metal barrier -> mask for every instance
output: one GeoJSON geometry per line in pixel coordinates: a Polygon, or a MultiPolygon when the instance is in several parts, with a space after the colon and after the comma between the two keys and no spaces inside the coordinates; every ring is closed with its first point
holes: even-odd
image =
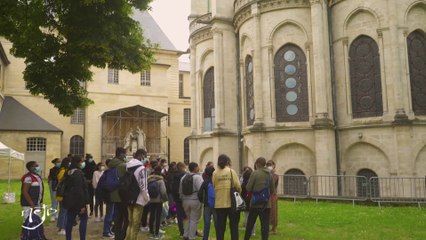
{"type": "Polygon", "coordinates": [[[370,194],[370,198],[373,202],[377,202],[380,207],[382,203],[417,203],[419,207],[421,203],[426,203],[426,179],[418,177],[373,177],[369,179],[370,194]]]}
{"type": "Polygon", "coordinates": [[[330,200],[341,200],[352,201],[353,205],[357,201],[365,201],[370,200],[378,203],[379,207],[383,203],[417,203],[420,208],[420,204],[426,204],[426,179],[418,177],[373,177],[368,180],[365,176],[328,175],[318,175],[307,177],[303,175],[280,175],[277,193],[280,197],[287,198],[292,198],[293,200],[307,198],[315,199],[317,202],[319,199],[330,200]]]}
{"type": "Polygon", "coordinates": [[[366,178],[362,176],[355,176],[337,175],[333,176],[321,175],[318,175],[309,177],[309,196],[317,201],[320,199],[335,200],[341,200],[352,201],[353,205],[357,201],[366,201],[368,196],[367,191],[369,190],[365,188],[368,182],[366,178]]]}

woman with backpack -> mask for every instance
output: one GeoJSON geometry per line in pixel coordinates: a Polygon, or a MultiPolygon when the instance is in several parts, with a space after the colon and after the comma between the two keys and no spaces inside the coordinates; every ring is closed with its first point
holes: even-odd
{"type": "Polygon", "coordinates": [[[148,177],[148,191],[150,198],[150,206],[149,229],[152,239],[160,239],[163,237],[160,235],[161,213],[162,215],[163,202],[168,201],[166,188],[165,184],[164,179],[161,173],[162,168],[158,164],[154,169],[153,173],[148,177]]]}
{"type": "Polygon", "coordinates": [[[198,193],[198,197],[201,203],[204,204],[204,211],[203,215],[204,217],[204,221],[203,240],[209,240],[210,225],[212,216],[215,227],[217,224],[217,218],[214,206],[215,204],[215,195],[214,188],[212,182],[212,175],[215,170],[213,166],[207,166],[204,171],[203,175],[204,181],[200,188],[198,193]]]}
{"type": "MultiPolygon", "coordinates": [[[[248,227],[247,226],[247,222],[250,208],[251,192],[248,192],[246,188],[246,186],[253,171],[252,168],[251,168],[247,166],[247,167],[244,168],[245,170],[242,175],[242,182],[241,186],[242,190],[241,195],[245,201],[246,207],[244,211],[244,228],[248,227]]],[[[256,223],[255,223],[253,228],[252,235],[253,237],[255,234],[256,223]]]]}
{"type": "Polygon", "coordinates": [[[223,240],[226,227],[227,218],[229,217],[229,225],[231,233],[231,240],[239,240],[238,225],[240,217],[240,213],[232,210],[231,205],[231,197],[230,193],[232,186],[237,190],[235,191],[241,192],[241,187],[239,179],[237,174],[234,170],[230,168],[231,164],[230,158],[226,154],[221,154],[218,158],[218,169],[213,172],[212,180],[215,191],[215,208],[217,216],[217,220],[216,231],[217,240],[223,240]]]}
{"type": "Polygon", "coordinates": [[[79,216],[80,220],[79,231],[80,236],[80,240],[86,240],[86,231],[88,218],[87,207],[86,205],[89,204],[89,194],[88,189],[84,175],[82,171],[85,167],[85,163],[81,156],[73,156],[71,160],[71,164],[67,172],[65,183],[65,192],[63,202],[65,208],[67,208],[66,240],[72,240],[72,231],[74,223],[76,216],[79,216]]]}
{"type": "Polygon", "coordinates": [[[105,165],[101,162],[99,162],[96,166],[92,179],[92,184],[95,200],[94,210],[95,216],[95,221],[98,222],[102,222],[103,220],[103,200],[101,195],[98,190],[96,192],[98,182],[102,175],[105,169],[105,165]],[[98,214],[99,212],[99,216],[98,218],[98,214]]]}
{"type": "MultiPolygon", "coordinates": [[[[59,212],[56,225],[58,229],[57,235],[63,235],[67,234],[65,233],[67,210],[63,205],[63,196],[60,196],[56,190],[56,200],[58,201],[59,205],[59,212]]],[[[59,186],[64,179],[66,174],[66,172],[69,167],[71,162],[70,158],[66,157],[61,161],[61,165],[57,175],[58,185],[59,186]]]]}

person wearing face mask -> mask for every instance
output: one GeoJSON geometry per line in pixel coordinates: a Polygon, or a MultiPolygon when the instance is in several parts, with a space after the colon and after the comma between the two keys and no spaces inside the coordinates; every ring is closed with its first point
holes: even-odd
{"type": "Polygon", "coordinates": [[[83,170],[84,175],[86,179],[87,186],[88,186],[89,197],[90,215],[88,216],[92,216],[93,214],[93,209],[94,203],[93,205],[94,195],[94,189],[92,185],[92,179],[96,168],[96,164],[94,160],[92,155],[89,153],[87,153],[85,157],[85,167],[83,170]]]}
{"type": "Polygon", "coordinates": [[[88,189],[84,175],[83,171],[81,170],[85,168],[86,162],[79,156],[73,156],[71,159],[71,164],[66,174],[65,180],[65,192],[63,202],[64,206],[67,210],[66,231],[66,240],[72,240],[72,231],[75,219],[78,215],[80,220],[79,228],[80,240],[86,240],[86,233],[88,218],[87,208],[86,205],[89,204],[89,196],[88,189]]]}
{"type": "Polygon", "coordinates": [[[278,199],[277,194],[277,190],[279,178],[275,171],[275,163],[273,160],[269,160],[266,165],[269,170],[271,171],[272,177],[272,183],[275,187],[275,188],[273,192],[271,192],[270,203],[271,203],[270,222],[271,228],[270,233],[274,235],[277,234],[278,218],[278,208],[277,210],[278,205],[277,203],[278,199]]]}
{"type": "Polygon", "coordinates": [[[22,184],[21,189],[21,193],[20,202],[23,209],[23,213],[24,221],[30,214],[32,210],[37,207],[41,207],[41,204],[43,200],[44,189],[43,184],[42,178],[40,175],[41,169],[37,162],[33,161],[29,161],[26,165],[28,172],[22,176],[21,181],[22,184]]]}
{"type": "MultiPolygon", "coordinates": [[[[50,193],[51,203],[51,208],[57,210],[58,203],[56,199],[56,190],[58,183],[57,175],[58,175],[61,164],[60,158],[56,158],[51,161],[51,163],[55,165],[49,170],[48,181],[50,193]]],[[[56,220],[56,211],[52,211],[51,220],[52,222],[56,220]]]]}
{"type": "Polygon", "coordinates": [[[92,182],[92,186],[94,190],[95,194],[95,203],[94,207],[95,219],[96,222],[100,222],[103,221],[103,201],[102,196],[101,196],[99,191],[96,191],[97,185],[102,175],[105,170],[105,165],[101,162],[96,165],[96,169],[94,173],[93,174],[92,182]],[[98,211],[99,213],[99,218],[98,215],[98,211]]]}

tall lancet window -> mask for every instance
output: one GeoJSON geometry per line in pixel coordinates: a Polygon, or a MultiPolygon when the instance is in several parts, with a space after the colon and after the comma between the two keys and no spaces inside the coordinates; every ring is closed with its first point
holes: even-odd
{"type": "Polygon", "coordinates": [[[360,118],[380,116],[383,116],[382,92],[381,83],[380,60],[379,52],[377,44],[372,38],[363,35],[355,39],[350,46],[349,55],[350,78],[352,109],[353,118],[360,118]]]}
{"type": "Polygon", "coordinates": [[[245,65],[245,83],[246,103],[246,120],[247,126],[253,125],[255,118],[254,100],[253,73],[253,63],[252,58],[249,54],[246,58],[245,65]]]}
{"type": "Polygon", "coordinates": [[[412,105],[415,115],[426,115],[426,37],[425,33],[420,30],[416,30],[410,34],[407,39],[410,77],[411,93],[412,105]]]}
{"type": "Polygon", "coordinates": [[[214,80],[214,69],[213,67],[209,69],[208,69],[204,77],[203,86],[203,99],[204,115],[203,113],[204,121],[204,131],[212,131],[215,125],[215,101],[214,80]]]}
{"type": "Polygon", "coordinates": [[[297,46],[293,44],[285,44],[276,54],[274,60],[275,86],[276,118],[276,122],[294,122],[309,121],[309,110],[307,78],[307,72],[306,57],[303,51],[297,46]]]}

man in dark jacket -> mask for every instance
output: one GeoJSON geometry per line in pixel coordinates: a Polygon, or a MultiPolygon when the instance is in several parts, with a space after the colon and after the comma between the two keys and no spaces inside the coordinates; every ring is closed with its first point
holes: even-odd
{"type": "MultiPolygon", "coordinates": [[[[128,215],[127,204],[121,202],[120,195],[119,197],[118,189],[116,189],[110,194],[111,201],[114,205],[115,217],[114,215],[115,223],[114,227],[115,231],[115,240],[121,240],[125,239],[126,235],[127,228],[129,223],[128,219],[128,215]]],[[[126,150],[119,146],[116,150],[116,154],[114,158],[108,163],[108,168],[117,168],[118,177],[120,178],[124,177],[126,170],[126,150]]]]}
{"type": "MultiPolygon", "coordinates": [[[[269,235],[269,227],[270,209],[271,207],[269,199],[264,200],[266,201],[255,202],[254,203],[252,199],[248,217],[245,235],[244,239],[249,240],[252,234],[252,230],[258,216],[260,217],[261,224],[261,228],[262,240],[268,239],[269,235]]],[[[275,191],[275,187],[272,181],[272,178],[270,170],[266,168],[266,159],[260,156],[255,163],[255,170],[250,177],[248,182],[246,186],[247,191],[252,193],[252,198],[256,196],[256,193],[266,189],[269,194],[275,191]]]]}
{"type": "Polygon", "coordinates": [[[96,164],[94,160],[92,155],[89,153],[87,153],[85,157],[85,167],[83,170],[84,176],[85,174],[86,183],[88,187],[89,199],[90,213],[89,217],[93,215],[93,208],[94,204],[93,203],[94,193],[94,189],[92,183],[93,174],[96,169],[96,164]]]}
{"type": "Polygon", "coordinates": [[[182,162],[178,162],[177,165],[177,171],[173,173],[172,182],[171,184],[172,188],[172,194],[176,204],[177,217],[179,232],[180,232],[180,236],[184,236],[183,219],[187,217],[186,216],[183,208],[182,201],[180,198],[179,193],[179,187],[181,178],[186,174],[185,169],[186,169],[186,165],[182,162]]]}

